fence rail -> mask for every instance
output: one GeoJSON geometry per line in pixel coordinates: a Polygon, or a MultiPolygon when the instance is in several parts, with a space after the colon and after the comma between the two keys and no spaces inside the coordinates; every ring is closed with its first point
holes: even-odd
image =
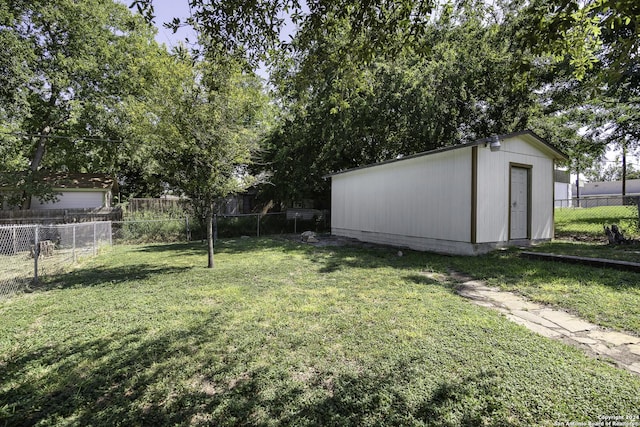
{"type": "Polygon", "coordinates": [[[70,224],[32,225],[22,225],[0,226],[0,296],[12,294],[26,289],[30,284],[38,282],[39,278],[60,272],[77,261],[80,256],[96,255],[99,248],[104,245],[111,244],[112,233],[110,221],[70,224]]]}
{"type": "Polygon", "coordinates": [[[33,225],[34,224],[58,224],[82,222],[115,221],[122,220],[123,214],[121,207],[116,207],[112,208],[101,208],[97,209],[85,208],[61,209],[45,209],[23,210],[0,210],[0,225],[17,224],[33,225]]]}
{"type": "MultiPolygon", "coordinates": [[[[215,238],[239,237],[244,235],[255,236],[300,233],[307,230],[319,232],[329,231],[330,227],[328,211],[318,211],[317,215],[309,216],[297,215],[284,212],[257,214],[215,215],[213,221],[213,226],[215,238]]],[[[148,219],[138,219],[113,222],[113,239],[115,243],[130,243],[167,242],[204,239],[206,235],[206,230],[200,220],[187,216],[180,218],[148,219]]]]}
{"type": "Polygon", "coordinates": [[[187,201],[182,199],[170,198],[132,198],[128,200],[127,206],[127,210],[131,213],[144,212],[151,211],[159,213],[171,212],[182,209],[185,205],[187,201]]]}
{"type": "Polygon", "coordinates": [[[638,196],[615,196],[611,197],[585,197],[578,199],[564,199],[555,201],[555,238],[564,239],[596,241],[608,241],[604,231],[604,226],[618,225],[623,231],[627,238],[640,238],[640,205],[638,196]]]}

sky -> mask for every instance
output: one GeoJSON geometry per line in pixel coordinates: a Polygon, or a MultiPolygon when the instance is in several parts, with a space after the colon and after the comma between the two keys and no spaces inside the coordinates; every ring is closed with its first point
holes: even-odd
{"type": "MultiPolygon", "coordinates": [[[[170,49],[176,46],[181,42],[186,42],[187,38],[190,43],[194,43],[197,39],[195,31],[190,27],[185,27],[181,28],[175,33],[170,29],[164,28],[163,23],[170,22],[177,16],[182,21],[190,16],[190,9],[188,4],[188,0],[153,0],[155,19],[155,25],[158,30],[156,37],[156,41],[161,44],[165,44],[170,49]]],[[[295,32],[295,26],[291,23],[290,19],[285,18],[285,23],[280,38],[285,41],[289,41],[291,34],[295,32]]],[[[268,81],[268,72],[263,66],[257,70],[257,74],[268,81]]]]}
{"type": "Polygon", "coordinates": [[[174,34],[172,29],[163,28],[163,23],[172,21],[175,16],[183,20],[190,16],[190,12],[188,0],[153,0],[155,16],[155,23],[158,30],[156,37],[156,42],[167,45],[170,48],[175,47],[180,41],[184,41],[187,37],[191,43],[195,42],[196,38],[195,33],[191,27],[181,28],[174,34]]]}

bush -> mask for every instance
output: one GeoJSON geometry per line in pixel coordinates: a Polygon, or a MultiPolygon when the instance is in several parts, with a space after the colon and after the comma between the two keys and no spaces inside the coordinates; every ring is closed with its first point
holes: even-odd
{"type": "Polygon", "coordinates": [[[114,239],[121,242],[134,243],[167,242],[184,241],[187,237],[186,222],[184,213],[181,217],[176,216],[177,212],[168,213],[164,215],[160,215],[150,212],[139,212],[139,213],[127,215],[125,221],[112,223],[114,239]]]}

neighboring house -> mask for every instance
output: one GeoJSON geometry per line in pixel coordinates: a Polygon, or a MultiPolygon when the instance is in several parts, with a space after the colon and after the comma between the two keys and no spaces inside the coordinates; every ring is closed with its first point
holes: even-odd
{"type": "MultiPolygon", "coordinates": [[[[31,204],[31,210],[56,209],[97,209],[112,206],[113,196],[117,191],[117,181],[111,177],[105,174],[75,173],[52,173],[43,176],[43,181],[51,185],[52,189],[56,194],[56,200],[42,203],[37,197],[32,197],[31,204]]],[[[3,206],[4,210],[8,206],[3,206]]]]}
{"type": "Polygon", "coordinates": [[[561,207],[572,207],[572,186],[570,180],[570,174],[568,170],[554,170],[554,195],[555,199],[554,206],[558,208],[561,207]]]}
{"type": "MultiPolygon", "coordinates": [[[[595,181],[593,182],[586,182],[580,187],[580,191],[579,193],[580,197],[595,196],[622,196],[622,181],[595,181]]],[[[630,179],[626,181],[626,195],[640,195],[640,179],[630,179]]],[[[575,195],[575,183],[572,187],[575,195]]]]}
{"type": "Polygon", "coordinates": [[[554,162],[567,159],[563,153],[530,131],[524,131],[475,141],[337,173],[330,176],[332,180],[331,228],[334,235],[351,237],[364,241],[455,254],[480,254],[499,247],[551,240],[554,234],[554,162]]]}
{"type": "Polygon", "coordinates": [[[630,197],[636,198],[640,196],[640,179],[626,180],[625,197],[622,196],[622,181],[598,181],[581,183],[579,193],[576,193],[575,184],[572,187],[574,193],[574,197],[572,201],[572,206],[576,206],[584,208],[588,208],[602,206],[619,206],[629,202],[630,197]]]}

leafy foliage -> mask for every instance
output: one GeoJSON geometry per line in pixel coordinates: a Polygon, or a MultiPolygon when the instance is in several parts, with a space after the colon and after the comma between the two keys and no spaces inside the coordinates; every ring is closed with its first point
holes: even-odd
{"type": "MultiPolygon", "coordinates": [[[[114,172],[124,153],[122,139],[125,134],[125,117],[129,98],[142,95],[154,78],[152,58],[163,54],[163,50],[153,41],[154,30],[140,17],[133,14],[122,4],[109,0],[91,0],[80,2],[65,0],[55,2],[39,1],[1,0],[0,5],[0,36],[4,49],[0,57],[0,114],[3,130],[10,132],[0,135],[4,146],[12,147],[11,164],[4,164],[5,170],[24,170],[27,166],[31,172],[44,168],[56,171],[86,172],[114,172]]],[[[24,207],[28,207],[28,189],[24,187],[24,207]]]]}
{"type": "Polygon", "coordinates": [[[149,137],[157,174],[177,192],[189,198],[196,215],[206,227],[210,250],[209,266],[213,268],[213,239],[211,225],[216,200],[244,190],[256,182],[257,178],[247,170],[257,149],[261,127],[266,126],[266,101],[260,80],[252,73],[245,71],[240,63],[230,58],[218,57],[210,61],[194,61],[190,58],[175,56],[172,60],[172,74],[165,74],[166,79],[159,84],[155,99],[144,106],[151,106],[150,110],[142,109],[140,119],[144,122],[139,128],[142,134],[149,137]]]}
{"type": "Polygon", "coordinates": [[[427,25],[423,38],[416,45],[398,48],[395,57],[381,53],[368,62],[350,53],[369,42],[364,39],[350,39],[351,22],[337,17],[324,33],[316,34],[313,28],[302,27],[293,43],[297,54],[276,69],[275,78],[285,110],[279,128],[269,139],[267,159],[273,166],[273,191],[269,194],[280,201],[312,196],[325,201],[328,183],[321,178],[329,173],[475,139],[496,133],[506,133],[526,128],[532,116],[538,114],[533,89],[539,85],[540,71],[530,65],[535,59],[525,51],[514,49],[510,40],[517,24],[514,16],[506,16],[501,21],[491,17],[490,10],[473,12],[463,9],[443,11],[435,21],[427,25]],[[427,53],[415,55],[416,48],[427,53]]]}
{"type": "Polygon", "coordinates": [[[576,0],[538,0],[530,2],[525,12],[526,20],[525,31],[521,33],[523,40],[538,50],[551,52],[560,60],[568,59],[576,77],[581,80],[601,62],[604,66],[599,68],[600,78],[610,83],[621,80],[635,80],[637,86],[638,54],[639,43],[640,6],[633,0],[595,0],[584,2],[576,0]]]}
{"type": "MultiPolygon", "coordinates": [[[[288,15],[296,26],[308,28],[314,35],[322,34],[335,24],[334,18],[351,23],[347,36],[352,39],[364,39],[368,40],[361,48],[352,50],[354,54],[365,60],[369,59],[378,51],[398,46],[397,41],[409,42],[421,36],[433,6],[433,1],[356,1],[348,2],[332,0],[317,0],[302,2],[298,0],[272,0],[260,2],[212,0],[214,1],[188,0],[191,14],[186,23],[176,17],[165,26],[176,29],[185,24],[195,25],[210,41],[204,45],[204,49],[248,59],[254,66],[261,60],[268,59],[279,48],[291,48],[287,42],[281,41],[280,34],[288,15]]],[[[155,19],[152,0],[134,0],[131,5],[149,20],[155,19]]]]}

